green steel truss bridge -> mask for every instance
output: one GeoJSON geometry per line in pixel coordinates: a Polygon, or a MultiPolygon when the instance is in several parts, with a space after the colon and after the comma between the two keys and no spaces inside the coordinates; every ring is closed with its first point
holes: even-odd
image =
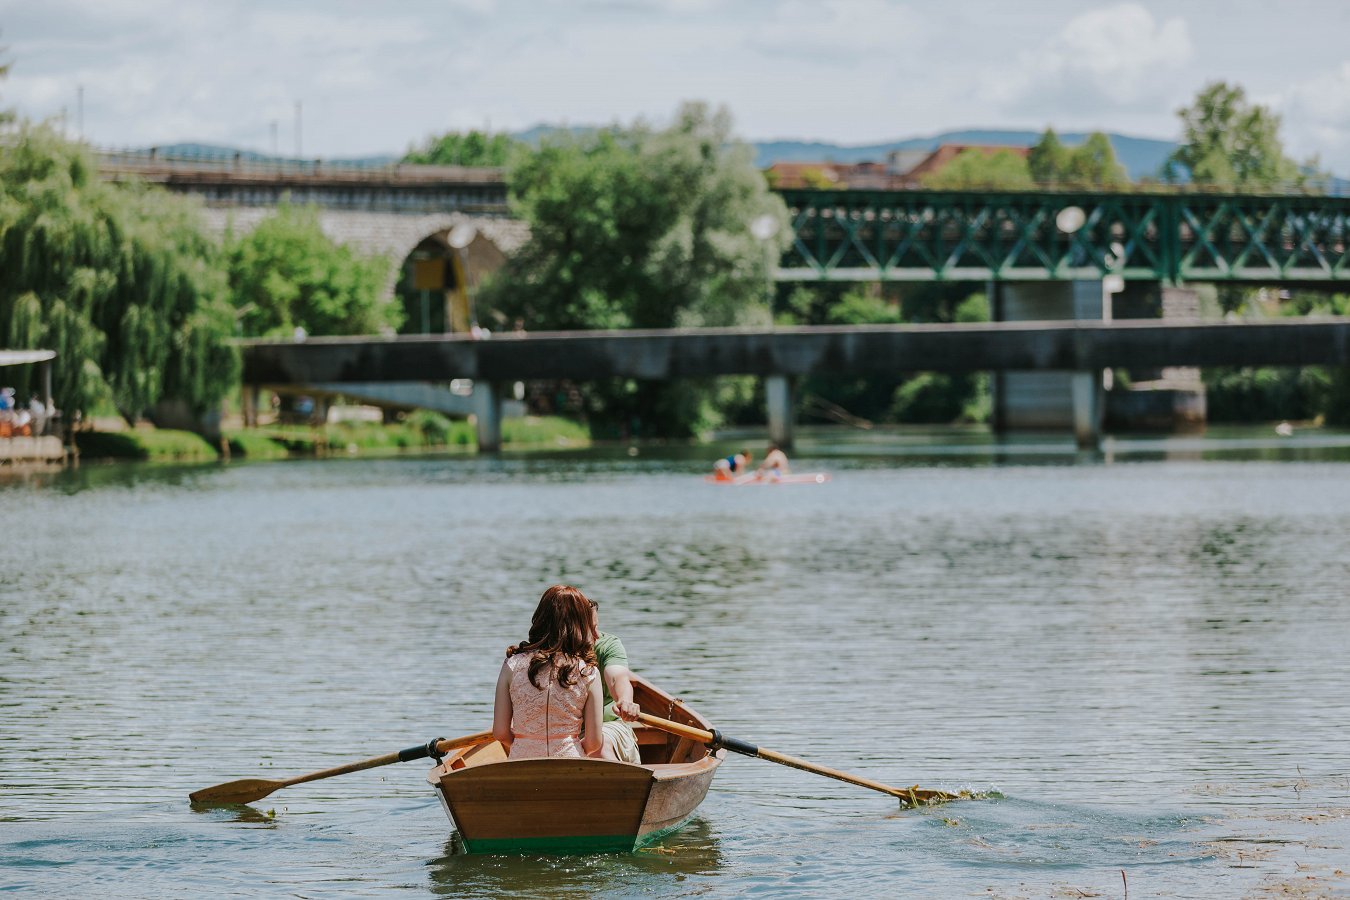
{"type": "MultiPolygon", "coordinates": [[[[1127,281],[1350,285],[1350,197],[1162,192],[833,191],[785,190],[780,192],[790,211],[794,240],[780,261],[780,281],[1066,281],[1119,275],[1127,281]],[[1081,227],[1067,232],[1058,225],[1065,210],[1081,211],[1081,227]]],[[[111,181],[133,176],[204,197],[208,206],[267,209],[286,197],[342,215],[342,239],[384,253],[391,243],[409,249],[444,225],[438,218],[418,234],[416,220],[402,227],[415,235],[401,243],[380,237],[391,230],[391,216],[414,219],[457,212],[500,219],[510,215],[502,170],[403,165],[355,170],[309,162],[269,163],[241,160],[177,160],[148,154],[108,152],[100,155],[100,172],[111,181]]]]}
{"type": "Polygon", "coordinates": [[[1121,276],[1125,281],[1216,282],[1350,286],[1350,197],[1176,193],[873,191],[786,190],[779,192],[789,208],[794,242],[783,255],[777,277],[781,281],[1060,281],[1121,276]]]}

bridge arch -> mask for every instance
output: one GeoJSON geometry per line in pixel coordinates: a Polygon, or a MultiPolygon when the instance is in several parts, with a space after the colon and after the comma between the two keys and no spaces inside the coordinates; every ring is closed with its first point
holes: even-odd
{"type": "MultiPolygon", "coordinates": [[[[504,217],[453,212],[418,214],[331,209],[319,209],[319,226],[329,238],[367,255],[381,255],[393,261],[390,274],[383,289],[383,297],[394,301],[403,282],[413,280],[417,258],[446,260],[444,289],[458,291],[466,303],[484,276],[497,269],[528,237],[528,227],[525,222],[504,217]],[[468,246],[457,252],[449,246],[448,235],[458,225],[471,225],[474,237],[468,246]]],[[[228,232],[247,233],[277,211],[275,206],[233,206],[229,207],[206,207],[201,211],[208,231],[221,238],[228,232]]],[[[423,267],[424,284],[431,282],[433,266],[423,267]]]]}

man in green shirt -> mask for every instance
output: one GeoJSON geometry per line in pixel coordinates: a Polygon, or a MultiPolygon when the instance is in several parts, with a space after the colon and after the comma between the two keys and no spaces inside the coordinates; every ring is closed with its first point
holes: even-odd
{"type": "Polygon", "coordinates": [[[617,636],[599,630],[597,605],[592,601],[593,614],[592,629],[595,635],[594,648],[602,677],[604,706],[602,729],[604,733],[604,743],[601,753],[602,758],[638,764],[640,760],[636,738],[632,728],[624,720],[635,720],[640,710],[634,700],[627,654],[623,645],[617,636]]]}

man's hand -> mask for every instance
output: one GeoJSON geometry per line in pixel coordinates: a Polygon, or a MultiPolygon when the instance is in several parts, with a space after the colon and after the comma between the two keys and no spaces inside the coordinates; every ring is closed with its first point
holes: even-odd
{"type": "Polygon", "coordinates": [[[633,700],[615,700],[613,707],[615,713],[622,719],[626,721],[636,721],[641,711],[639,706],[633,700]]]}

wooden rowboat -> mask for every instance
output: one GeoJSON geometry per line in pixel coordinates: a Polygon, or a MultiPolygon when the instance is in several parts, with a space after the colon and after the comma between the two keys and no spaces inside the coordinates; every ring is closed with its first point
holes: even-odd
{"type": "MultiPolygon", "coordinates": [[[[500,743],[492,739],[453,751],[427,775],[468,853],[631,852],[675,831],[687,821],[703,799],[726,751],[711,753],[703,744],[640,724],[635,726],[642,761],[641,765],[586,758],[508,759],[500,743]]],[[[710,731],[705,719],[645,680],[634,675],[634,699],[644,712],[710,731]]]]}

